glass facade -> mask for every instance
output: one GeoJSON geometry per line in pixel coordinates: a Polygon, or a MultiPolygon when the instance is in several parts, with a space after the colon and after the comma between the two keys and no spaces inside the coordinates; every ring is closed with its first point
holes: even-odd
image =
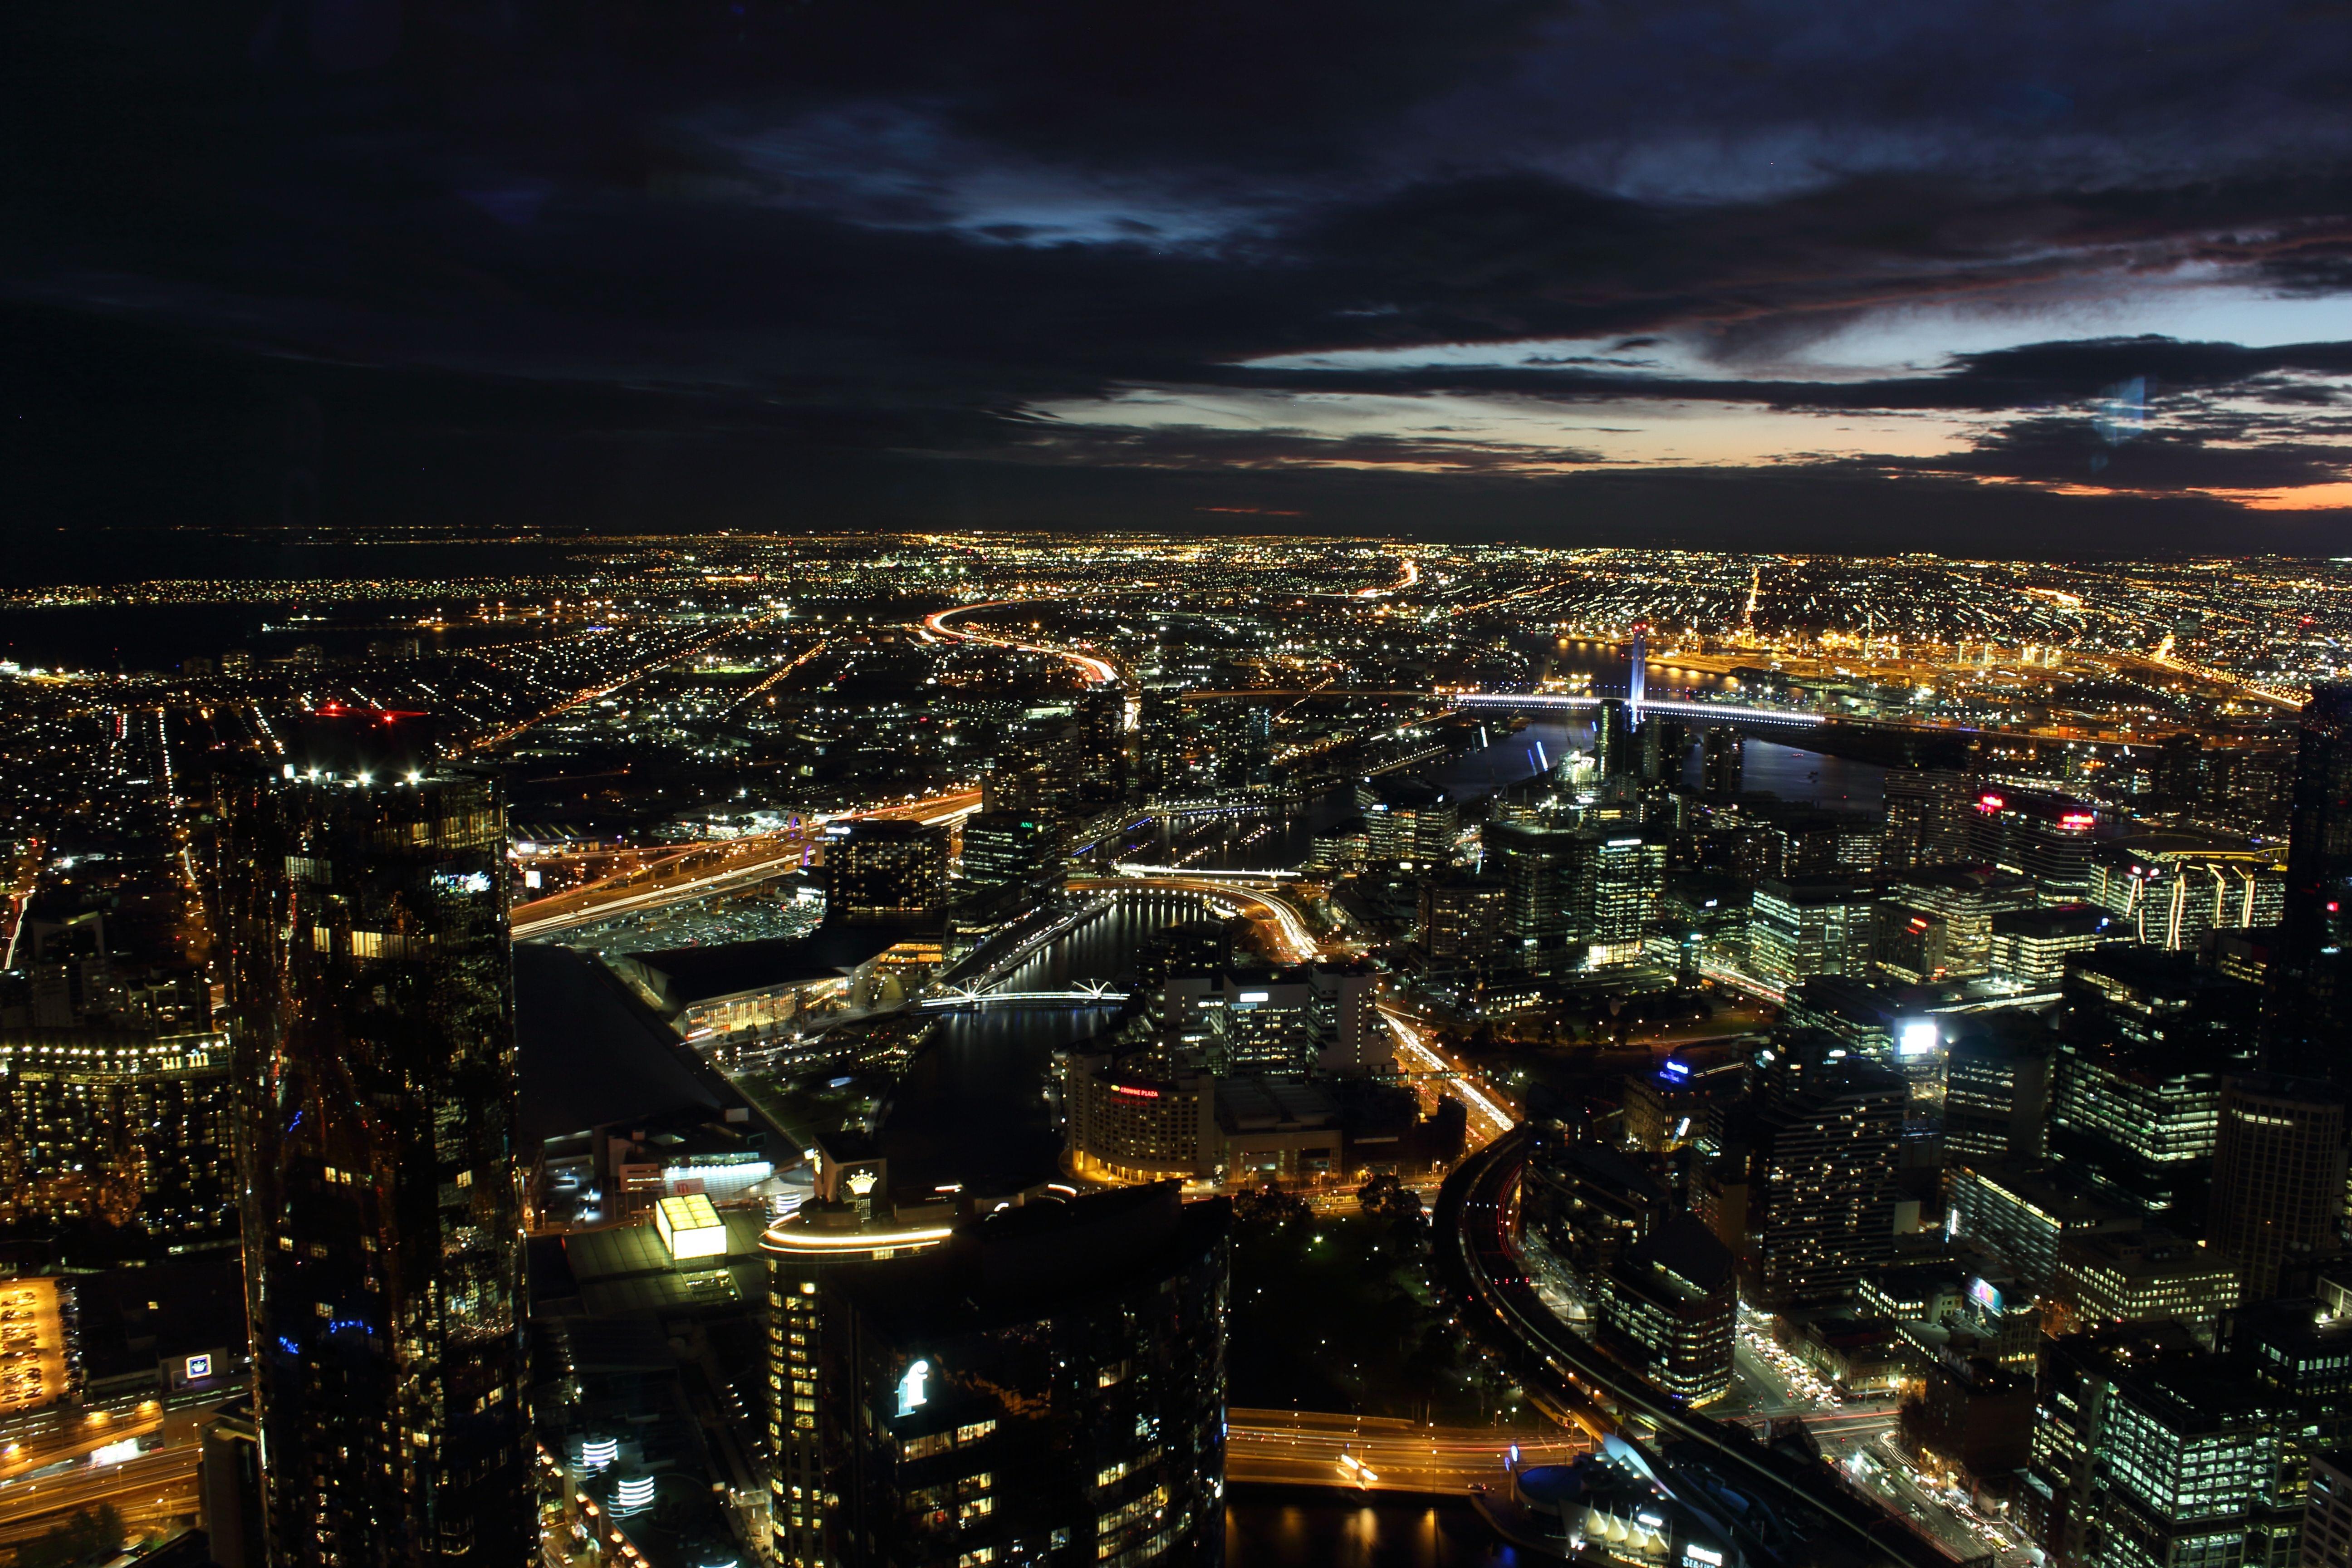
{"type": "Polygon", "coordinates": [[[2269,996],[2264,1063],[2274,1070],[2340,1079],[2346,1076],[2342,1043],[2352,1029],[2352,684],[2336,683],[2318,687],[2302,711],[2281,938],[2269,996]]]}
{"type": "Polygon", "coordinates": [[[91,1217],[111,1226],[136,1226],[155,1240],[179,1247],[236,1236],[233,1139],[226,1103],[230,1056],[226,1039],[207,1031],[156,1036],[85,1031],[35,1031],[0,1036],[0,1225],[54,1225],[91,1217]]]}
{"type": "Polygon", "coordinates": [[[773,1362],[782,1451],[776,1490],[778,1557],[794,1568],[1038,1563],[1134,1568],[1222,1562],[1228,1211],[1223,1201],[1180,1206],[1171,1184],[1026,1205],[959,1224],[945,1243],[895,1258],[844,1231],[845,1259],[810,1269],[813,1237],[771,1233],[780,1308],[773,1362]]]}
{"type": "Polygon", "coordinates": [[[310,775],[245,785],[231,795],[221,872],[243,1182],[244,1238],[268,1542],[274,1564],[527,1563],[538,1555],[533,1482],[526,1457],[520,1191],[516,1155],[516,1069],[502,805],[489,780],[416,777],[397,784],[310,775]]]}

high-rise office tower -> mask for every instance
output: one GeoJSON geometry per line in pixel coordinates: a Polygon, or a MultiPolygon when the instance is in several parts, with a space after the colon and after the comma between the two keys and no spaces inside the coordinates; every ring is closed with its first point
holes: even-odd
{"type": "Polygon", "coordinates": [[[2338,1447],[2311,1456],[2306,1510],[2299,1552],[2300,1568],[2352,1568],[2352,1451],[2338,1447]]]}
{"type": "Polygon", "coordinates": [[[441,1562],[521,1568],[538,1554],[534,1483],[526,1448],[523,1270],[504,812],[494,781],[435,773],[426,756],[322,739],[297,744],[299,773],[229,786],[220,879],[242,1163],[244,1242],[266,1536],[278,1568],[441,1562]]]}
{"type": "Polygon", "coordinates": [[[2092,803],[2067,796],[2001,788],[1979,792],[1969,828],[1969,858],[2032,879],[2041,901],[2055,905],[2086,900],[2091,886],[2090,864],[2102,810],[2092,803]]]}
{"type": "Polygon", "coordinates": [[[1762,880],[1751,896],[1748,938],[1751,972],[1785,987],[1819,974],[1864,974],[1869,968],[1874,937],[1876,906],[1883,894],[1883,883],[1843,875],[1762,880]]]}
{"type": "Polygon", "coordinates": [[[1891,1258],[1901,1140],[1910,1090],[1899,1074],[1824,1047],[1810,1063],[1807,1046],[1789,1046],[1774,1068],[1797,1067],[1768,1089],[1767,1103],[1752,1130],[1748,1223],[1754,1298],[1773,1304],[1829,1303],[1850,1298],[1863,1275],[1891,1258]]]}
{"type": "Polygon", "coordinates": [[[2063,905],[1997,914],[1991,919],[1991,973],[1996,982],[2032,992],[2050,993],[2061,990],[2069,962],[2117,942],[2118,928],[2112,916],[2091,905],[2063,905]]]}
{"type": "Polygon", "coordinates": [[[2324,1082],[2264,1074],[2243,1074],[2227,1079],[2222,1089],[2206,1234],[2213,1246],[2242,1264],[2245,1300],[2250,1302],[2306,1291],[2315,1269],[2341,1254],[2336,1225],[2344,1210],[2347,1130],[2345,1095],[2324,1082]]]}
{"type": "Polygon", "coordinates": [[[1896,769],[1888,771],[1885,782],[1887,817],[1881,862],[1888,870],[1906,871],[1927,867],[1958,863],[1967,859],[1971,796],[1965,775],[1948,769],[1896,769]]]}
{"type": "Polygon", "coordinates": [[[1584,834],[1575,839],[1569,866],[1569,897],[1572,931],[1589,943],[1594,963],[1626,962],[1639,957],[1663,888],[1666,853],[1665,844],[1636,834],[1584,834]]]}
{"type": "Polygon", "coordinates": [[[1945,1146],[1950,1157],[1978,1160],[2034,1160],[2044,1154],[2053,1065],[2053,1043],[2037,1019],[1993,1013],[1967,1020],[1948,1044],[1944,1112],[1945,1146]]]}
{"type": "Polygon", "coordinates": [[[1443,970],[1490,963],[1504,949],[1509,891],[1500,879],[1457,873],[1423,882],[1419,896],[1419,934],[1416,944],[1429,966],[1443,970]]]}
{"type": "Polygon", "coordinates": [[[1640,732],[1643,745],[1643,777],[1644,784],[1677,788],[1683,785],[1691,737],[1689,726],[1684,721],[1662,718],[1653,713],[1643,725],[1640,732]]]}
{"type": "Polygon", "coordinates": [[[2214,1149],[2222,1078],[2252,1067],[2255,990],[2198,966],[2189,956],[2116,947],[2075,956],[2065,976],[2052,1099],[2051,1152],[2087,1180],[2101,1201],[2152,1214],[2196,1206],[2214,1149]]]}
{"type": "Polygon", "coordinates": [[[1898,878],[1878,912],[1875,964],[1896,979],[1915,984],[1979,977],[1990,972],[1992,921],[2000,913],[2035,909],[2037,889],[2029,879],[1981,867],[1944,866],[1916,870],[1898,878]]]}
{"type": "Polygon", "coordinates": [[[2019,1492],[2024,1516],[2054,1568],[2201,1562],[2277,1564],[2292,1562],[2302,1528],[2304,1448],[2296,1439],[2314,1421],[2291,1397],[2249,1378],[2229,1358],[2196,1352],[2186,1331],[2168,1323],[2158,1332],[2132,1329],[2062,1338],[2045,1344],[2041,1418],[2033,1425],[2032,1473],[2019,1492]]]}
{"type": "Polygon", "coordinates": [[[983,811],[966,820],[962,838],[961,868],[964,882],[978,893],[1017,900],[1040,901],[1058,889],[1062,877],[1066,834],[1059,820],[1050,813],[1034,811],[983,811]]]}
{"type": "Polygon", "coordinates": [[[2265,1065],[2279,1071],[2352,1082],[2352,682],[2321,685],[2302,710],[2294,788],[2283,928],[2273,956],[2265,1027],[2265,1065]]]}
{"type": "Polygon", "coordinates": [[[1356,792],[1356,803],[1365,812],[1367,860],[1425,871],[1443,868],[1452,864],[1459,826],[1459,805],[1443,792],[1417,778],[1385,776],[1360,784],[1356,792]]]}
{"type": "Polygon", "coordinates": [[[1726,798],[1739,794],[1743,784],[1744,760],[1744,739],[1738,731],[1727,726],[1709,726],[1703,731],[1701,772],[1702,789],[1710,798],[1726,798]]]}
{"type": "Polygon", "coordinates": [[[1683,1404],[1703,1404],[1725,1394],[1731,1382],[1738,1298],[1732,1256],[1703,1220],[1684,1213],[1634,1243],[1599,1282],[1601,1342],[1614,1356],[1639,1369],[1665,1393],[1683,1404]]]}
{"type": "Polygon", "coordinates": [[[1603,781],[1638,781],[1641,763],[1640,751],[1631,713],[1625,702],[1612,697],[1600,701],[1594,721],[1594,746],[1598,771],[1603,781]]]}
{"type": "Polygon", "coordinates": [[[1486,827],[1484,839],[1488,871],[1499,879],[1507,889],[1505,923],[1507,947],[1529,960],[1540,952],[1561,948],[1569,938],[1571,919],[1568,871],[1579,842],[1576,833],[1519,822],[1492,822],[1486,827]]]}
{"type": "Polygon", "coordinates": [[[2284,916],[2286,877],[2283,853],[2273,847],[2258,850],[2216,849],[2204,845],[2172,848],[2145,837],[2100,845],[2093,858],[2090,902],[2117,917],[2117,927],[2137,944],[2196,952],[2211,931],[2268,928],[2279,924],[2284,916]]]}
{"type": "Polygon", "coordinates": [[[789,1568],[998,1563],[1186,1565],[1222,1561],[1228,1210],[1222,1202],[1181,1205],[1172,1183],[961,1217],[900,1208],[837,1226],[799,1215],[768,1234],[780,1310],[772,1352],[780,1394],[777,1556],[789,1568]]]}
{"type": "Polygon", "coordinates": [[[841,922],[921,921],[935,918],[944,902],[947,889],[948,834],[944,826],[898,819],[866,819],[852,822],[839,837],[829,837],[826,846],[827,920],[841,922]]]}

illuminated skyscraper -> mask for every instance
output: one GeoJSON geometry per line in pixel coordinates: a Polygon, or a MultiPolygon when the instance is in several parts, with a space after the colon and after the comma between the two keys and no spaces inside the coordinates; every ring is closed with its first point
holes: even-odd
{"type": "Polygon", "coordinates": [[[243,1183],[243,1228],[266,1532],[271,1563],[283,1568],[438,1562],[519,1568],[538,1557],[533,1482],[526,1456],[523,1270],[516,1138],[515,1058],[502,803],[491,781],[355,764],[342,748],[342,766],[231,787],[221,876],[243,1183]]]}
{"type": "Polygon", "coordinates": [[[1979,793],[1969,829],[1969,848],[1972,860],[2032,879],[2043,903],[2080,902],[2089,896],[2091,856],[2102,810],[2093,804],[2070,797],[2002,788],[1979,793]]]}
{"type": "Polygon", "coordinates": [[[1664,843],[1635,834],[1582,834],[1574,840],[1570,859],[1568,897],[1573,932],[1590,944],[1594,963],[1629,962],[1640,956],[1650,923],[1655,918],[1667,855],[1664,843]]]}
{"type": "Polygon", "coordinates": [[[2352,1082],[2352,683],[2320,686],[2302,711],[2293,799],[2283,931],[2274,952],[2266,1021],[2265,1064],[2275,1070],[2352,1082]]]}
{"type": "Polygon", "coordinates": [[[945,901],[949,859],[947,828],[938,825],[895,819],[866,819],[829,830],[826,850],[827,920],[838,922],[918,922],[934,918],[945,901]]]}
{"type": "Polygon", "coordinates": [[[1002,1564],[1212,1564],[1222,1559],[1228,1211],[1223,1202],[1180,1205],[1172,1182],[1062,1201],[1044,1190],[979,1206],[963,1192],[892,1202],[885,1166],[869,1144],[823,1140],[816,1198],[762,1238],[771,1263],[774,1554],[786,1568],[1002,1564]]]}
{"type": "Polygon", "coordinates": [[[1737,730],[1722,725],[1709,725],[1703,731],[1702,788],[1709,797],[1720,799],[1739,794],[1743,784],[1744,763],[1744,739],[1737,730]]]}
{"type": "Polygon", "coordinates": [[[230,1059],[226,1041],[206,1029],[159,1035],[95,1031],[0,1031],[0,1224],[58,1225],[84,1219],[139,1227],[160,1244],[181,1246],[232,1237],[236,1235],[233,1153],[226,1090],[230,1059]]]}
{"type": "Polygon", "coordinates": [[[1908,1091],[1900,1076],[1874,1063],[1799,1044],[1784,1046],[1778,1068],[1805,1066],[1769,1091],[1753,1133],[1749,1209],[1753,1297],[1776,1303],[1829,1303],[1850,1298],[1861,1276],[1891,1256],[1901,1139],[1908,1091]]]}
{"type": "Polygon", "coordinates": [[[1627,703],[1612,698],[1601,700],[1594,720],[1594,746],[1598,768],[1603,780],[1638,780],[1641,767],[1641,754],[1632,713],[1627,703]]]}

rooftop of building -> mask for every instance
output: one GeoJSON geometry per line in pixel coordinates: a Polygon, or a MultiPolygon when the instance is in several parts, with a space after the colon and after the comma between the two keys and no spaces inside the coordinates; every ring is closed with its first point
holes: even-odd
{"type": "Polygon", "coordinates": [[[526,942],[513,947],[519,1074],[518,1132],[523,1147],[625,1120],[683,1112],[707,1117],[719,1115],[727,1098],[682,1058],[677,1035],[613,973],[588,953],[560,946],[526,942]]]}
{"type": "Polygon", "coordinates": [[[2005,1060],[2050,1055],[2054,1045],[2047,1025],[2039,1016],[2021,1008],[1951,1016],[1946,1025],[1948,1048],[1958,1060],[2005,1060]]]}
{"type": "Polygon", "coordinates": [[[1619,1149],[1599,1139],[1584,1137],[1561,1140],[1548,1137],[1538,1142],[1530,1164],[1540,1174],[1554,1174],[1596,1185],[1603,1191],[1654,1204],[1664,1204],[1669,1193],[1662,1172],[1649,1169],[1619,1149]]]}
{"type": "Polygon", "coordinates": [[[1706,1222],[1686,1212],[1664,1223],[1628,1249],[1624,1263],[1631,1268],[1657,1270],[1670,1276],[1690,1295],[1713,1296],[1728,1289],[1734,1270],[1734,1257],[1706,1222]]]}
{"type": "Polygon", "coordinates": [[[1901,889],[1983,896],[2032,896],[2035,884],[2031,878],[2001,870],[1995,866],[1981,864],[1948,864],[1917,868],[1902,873],[1897,882],[1901,889]]]}
{"type": "Polygon", "coordinates": [[[1215,1093],[1215,1116],[1220,1126],[1230,1131],[1264,1131],[1295,1128],[1308,1129],[1335,1125],[1340,1118],[1340,1107],[1319,1085],[1305,1080],[1252,1077],[1221,1079],[1215,1093]]]}
{"type": "Polygon", "coordinates": [[[2059,1167],[1986,1160],[1955,1159],[1950,1166],[1956,1184],[1963,1173],[2000,1190],[2051,1222],[2068,1229],[2122,1226],[2126,1217],[2073,1184],[2059,1167]]]}
{"type": "Polygon", "coordinates": [[[675,1260],[650,1220],[532,1239],[530,1272],[534,1314],[614,1319],[740,1305],[761,1298],[764,1266],[759,1245],[765,1221],[757,1210],[737,1208],[718,1211],[726,1234],[723,1255],[675,1260]]]}
{"type": "Polygon", "coordinates": [[[845,978],[905,939],[908,933],[896,925],[879,924],[826,924],[805,937],[769,939],[644,952],[625,956],[661,978],[659,989],[670,1005],[678,1007],[752,992],[845,978]]]}
{"type": "Polygon", "coordinates": [[[1756,890],[1759,896],[1774,898],[1791,904],[1832,904],[1876,900],[1884,891],[1887,880],[1876,873],[1848,872],[1785,877],[1767,877],[1759,881],[1756,890]]]}
{"type": "Polygon", "coordinates": [[[957,1225],[946,1245],[907,1258],[846,1266],[837,1277],[842,1292],[872,1321],[901,1340],[930,1339],[1027,1321],[1174,1276],[1222,1247],[1230,1228],[1231,1205],[1222,1198],[1190,1205],[1180,1203],[1175,1183],[1162,1183],[1077,1196],[1066,1202],[1028,1204],[957,1225]]]}
{"type": "Polygon", "coordinates": [[[2096,935],[2119,923],[2109,911],[2088,904],[2073,903],[1998,912],[1990,918],[1994,934],[2046,940],[2096,935]]]}
{"type": "Polygon", "coordinates": [[[2210,1247],[2202,1239],[2189,1238],[2158,1226],[2149,1225],[2137,1229],[2087,1233],[2068,1238],[2062,1251],[2062,1260],[2111,1268],[2129,1277],[2215,1276],[2234,1273],[2237,1266],[2229,1257],[2210,1247]]]}
{"type": "Polygon", "coordinates": [[[2275,846],[2259,846],[2240,836],[2183,828],[2168,828],[2126,834],[2103,843],[2097,852],[2103,860],[2177,860],[2207,858],[2242,858],[2258,861],[2283,860],[2284,856],[2275,846]]]}

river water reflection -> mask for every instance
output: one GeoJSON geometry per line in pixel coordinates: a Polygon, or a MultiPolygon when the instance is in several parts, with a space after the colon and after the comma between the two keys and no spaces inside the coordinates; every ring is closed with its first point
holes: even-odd
{"type": "Polygon", "coordinates": [[[1544,1562],[1499,1541],[1465,1500],[1390,1497],[1375,1501],[1313,1489],[1242,1487],[1229,1489],[1226,1512],[1226,1560],[1231,1568],[1503,1568],[1544,1562]]]}
{"type": "MultiPolygon", "coordinates": [[[[1053,1051],[1108,1026],[1117,1015],[1114,1007],[1004,1006],[944,1015],[931,1043],[894,1093],[880,1135],[897,1183],[929,1185],[955,1181],[1013,1184],[1052,1179],[1060,1146],[1045,1095],[1053,1051]]],[[[1084,981],[1121,981],[1130,974],[1138,948],[1151,931],[1205,913],[1197,897],[1168,894],[1123,897],[1116,908],[1048,944],[1007,977],[1003,989],[1014,992],[1064,990],[1084,981]]]]}

